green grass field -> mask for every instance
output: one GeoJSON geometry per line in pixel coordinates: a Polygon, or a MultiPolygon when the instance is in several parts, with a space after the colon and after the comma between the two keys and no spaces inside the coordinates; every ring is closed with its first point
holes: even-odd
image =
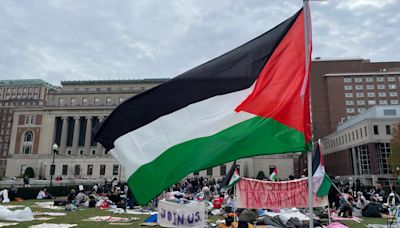
{"type": "MultiPolygon", "coordinates": [[[[54,219],[46,221],[41,221],[37,220],[26,222],[19,222],[17,225],[9,227],[28,227],[31,225],[45,223],[55,223],[78,224],[78,227],[92,228],[115,227],[140,227],[139,224],[144,222],[148,215],[117,214],[104,210],[96,208],[90,208],[80,209],[76,211],[69,212],[62,210],[43,209],[35,206],[35,202],[47,202],[43,200],[30,200],[23,202],[13,202],[9,205],[24,205],[30,207],[33,212],[65,212],[68,214],[65,216],[55,216],[54,219]],[[103,222],[81,221],[95,216],[103,216],[126,217],[134,217],[139,218],[139,220],[128,222],[124,224],[120,223],[115,225],[111,224],[108,222],[103,222]]],[[[356,228],[367,227],[368,224],[387,224],[387,220],[382,218],[383,219],[375,218],[365,218],[361,223],[351,222],[344,222],[347,226],[356,228]]],[[[220,218],[214,216],[209,219],[214,221],[220,218]]],[[[35,216],[35,218],[40,217],[52,217],[50,216],[35,216]]],[[[21,207],[16,209],[22,209],[21,207]]],[[[16,210],[15,208],[10,210],[16,210]]]]}

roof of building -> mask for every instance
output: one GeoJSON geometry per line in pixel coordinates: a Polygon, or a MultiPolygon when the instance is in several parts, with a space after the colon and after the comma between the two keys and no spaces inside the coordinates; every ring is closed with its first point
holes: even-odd
{"type": "Polygon", "coordinates": [[[120,84],[139,83],[161,83],[170,80],[169,78],[156,78],[152,79],[132,79],[112,80],[83,80],[65,81],[61,81],[61,85],[65,86],[66,85],[77,85],[90,84],[94,85],[101,84],[120,84]]]}
{"type": "Polygon", "coordinates": [[[340,131],[356,124],[367,119],[378,118],[392,118],[390,119],[396,118],[400,118],[400,105],[378,105],[370,108],[366,111],[365,112],[351,118],[342,123],[337,126],[337,131],[340,131]]]}
{"type": "Polygon", "coordinates": [[[0,85],[1,87],[16,86],[43,86],[47,87],[51,89],[56,89],[57,87],[41,79],[18,79],[16,80],[0,80],[0,85]]]}

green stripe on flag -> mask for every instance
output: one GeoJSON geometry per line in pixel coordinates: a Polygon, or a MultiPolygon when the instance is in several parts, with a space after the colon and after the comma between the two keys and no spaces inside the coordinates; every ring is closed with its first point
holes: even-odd
{"type": "Polygon", "coordinates": [[[223,130],[211,136],[198,138],[173,146],[163,153],[153,161],[142,166],[134,173],[129,178],[128,183],[134,194],[136,200],[142,205],[150,201],[153,197],[183,178],[189,173],[199,170],[209,168],[241,158],[260,155],[296,152],[305,152],[307,147],[303,134],[295,129],[286,126],[270,118],[255,117],[249,120],[245,121],[223,130]]]}
{"type": "Polygon", "coordinates": [[[329,175],[328,177],[326,173],[325,174],[324,178],[323,180],[321,184],[321,185],[316,193],[316,195],[321,197],[324,196],[328,195],[330,188],[332,184],[331,179],[330,181],[329,175]]]}

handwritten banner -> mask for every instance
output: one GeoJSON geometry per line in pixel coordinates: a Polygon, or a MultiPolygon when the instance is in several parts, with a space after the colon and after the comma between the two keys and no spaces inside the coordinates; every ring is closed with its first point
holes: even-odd
{"type": "Polygon", "coordinates": [[[158,204],[158,210],[157,221],[160,226],[167,227],[199,227],[203,228],[205,224],[205,202],[199,202],[193,201],[187,204],[179,204],[161,200],[158,204]]]}
{"type": "MultiPolygon", "coordinates": [[[[252,208],[257,209],[261,208],[265,209],[282,208],[293,208],[291,207],[303,208],[308,207],[308,189],[307,178],[300,179],[291,181],[277,182],[255,180],[255,179],[242,178],[236,185],[237,207],[240,208],[252,208]]],[[[313,207],[322,207],[328,205],[328,201],[327,196],[323,197],[319,197],[314,194],[313,199],[313,207]]]]}

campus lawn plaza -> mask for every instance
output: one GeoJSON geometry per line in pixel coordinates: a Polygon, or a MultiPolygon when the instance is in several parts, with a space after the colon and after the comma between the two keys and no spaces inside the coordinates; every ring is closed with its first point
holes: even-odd
{"type": "MultiPolygon", "coordinates": [[[[54,202],[49,200],[29,200],[22,202],[13,202],[6,204],[0,204],[3,205],[22,205],[28,207],[34,212],[64,212],[67,214],[64,216],[50,216],[46,215],[40,216],[35,216],[35,219],[39,217],[52,217],[53,219],[45,221],[39,220],[35,220],[27,222],[14,222],[18,225],[8,226],[11,227],[28,227],[31,225],[35,225],[44,223],[63,224],[78,224],[74,227],[85,227],[89,228],[93,227],[97,228],[108,227],[139,227],[149,215],[123,214],[115,214],[110,211],[97,208],[89,208],[79,209],[75,211],[65,211],[49,209],[39,208],[41,207],[35,207],[35,202],[54,202]],[[99,222],[95,221],[83,221],[87,219],[96,216],[108,216],[130,218],[134,217],[139,219],[138,220],[126,222],[111,222],[103,221],[99,222]]],[[[388,222],[388,220],[384,218],[362,218],[363,220],[359,223],[352,221],[342,221],[342,223],[350,227],[359,228],[368,226],[368,224],[382,224],[386,225],[388,222]]],[[[212,224],[213,223],[218,220],[224,218],[221,216],[211,216],[208,218],[212,224]]],[[[11,208],[12,211],[19,209],[23,209],[25,207],[21,207],[17,208],[11,208]]],[[[0,221],[1,222],[10,222],[8,221],[0,221]]]]}

